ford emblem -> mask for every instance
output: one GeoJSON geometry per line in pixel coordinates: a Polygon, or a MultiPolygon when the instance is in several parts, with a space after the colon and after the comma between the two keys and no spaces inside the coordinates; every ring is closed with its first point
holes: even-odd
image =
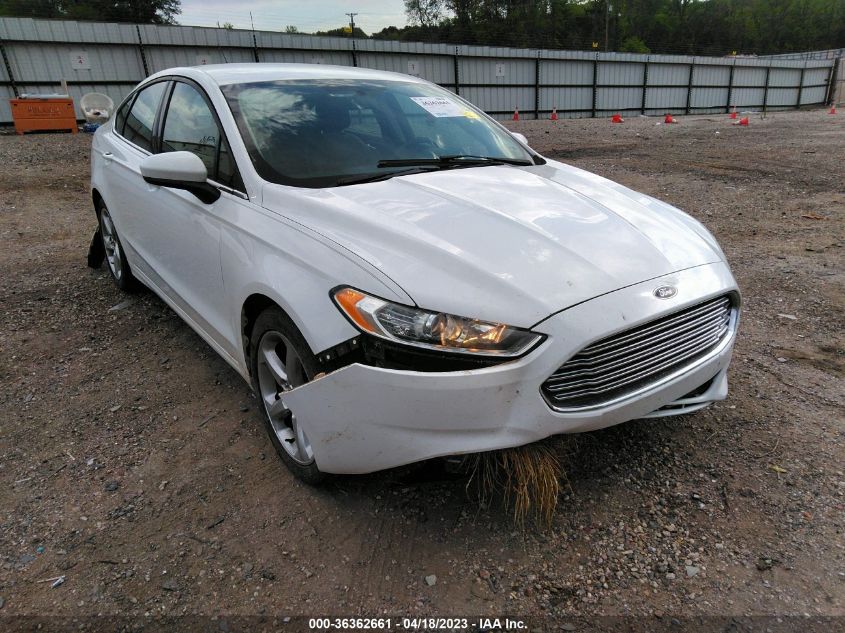
{"type": "Polygon", "coordinates": [[[657,288],[653,292],[654,296],[660,299],[669,299],[673,297],[677,294],[677,289],[673,286],[662,286],[657,288]]]}

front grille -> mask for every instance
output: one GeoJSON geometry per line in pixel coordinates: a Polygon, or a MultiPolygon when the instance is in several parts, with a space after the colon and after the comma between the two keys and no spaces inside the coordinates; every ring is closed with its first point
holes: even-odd
{"type": "Polygon", "coordinates": [[[543,383],[542,392],[553,408],[562,409],[590,407],[603,404],[647,386],[703,357],[712,350],[728,335],[731,316],[731,302],[729,297],[723,296],[603,339],[589,346],[571,358],[543,383]]]}

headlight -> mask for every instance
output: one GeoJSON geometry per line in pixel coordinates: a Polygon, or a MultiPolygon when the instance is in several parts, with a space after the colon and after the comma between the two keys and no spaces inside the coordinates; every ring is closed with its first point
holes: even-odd
{"type": "Polygon", "coordinates": [[[406,344],[448,352],[506,357],[520,356],[543,339],[543,335],[498,323],[494,323],[442,313],[438,313],[390,302],[345,286],[333,292],[333,298],[338,306],[354,325],[364,332],[385,339],[406,344]]]}

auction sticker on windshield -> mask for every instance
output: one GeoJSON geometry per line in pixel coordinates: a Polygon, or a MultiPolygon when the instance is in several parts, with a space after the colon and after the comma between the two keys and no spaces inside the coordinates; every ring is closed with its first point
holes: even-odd
{"type": "Polygon", "coordinates": [[[422,107],[434,117],[456,117],[465,116],[465,112],[466,108],[460,106],[449,99],[444,97],[410,97],[410,99],[422,107]]]}

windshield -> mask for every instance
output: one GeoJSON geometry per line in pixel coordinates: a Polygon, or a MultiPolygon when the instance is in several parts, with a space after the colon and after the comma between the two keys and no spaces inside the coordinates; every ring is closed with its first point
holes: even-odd
{"type": "Polygon", "coordinates": [[[481,112],[450,93],[434,85],[412,82],[345,80],[310,80],[235,84],[222,87],[253,163],[262,178],[275,183],[305,187],[328,187],[366,180],[366,176],[388,177],[392,174],[411,173],[407,165],[392,165],[391,161],[429,160],[426,169],[484,165],[478,160],[462,164],[455,160],[432,163],[432,159],[463,157],[496,159],[534,164],[533,158],[512,136],[485,117],[481,112]]]}

